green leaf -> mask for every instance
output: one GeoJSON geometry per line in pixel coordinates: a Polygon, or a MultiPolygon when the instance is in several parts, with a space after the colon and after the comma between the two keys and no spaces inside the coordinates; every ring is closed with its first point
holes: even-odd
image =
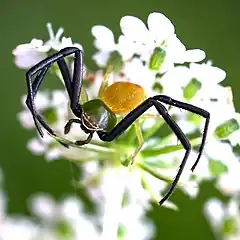
{"type": "Polygon", "coordinates": [[[197,92],[201,87],[201,83],[195,78],[193,78],[185,87],[183,90],[183,92],[184,98],[189,100],[193,98],[197,92]]]}
{"type": "Polygon", "coordinates": [[[159,47],[156,47],[154,50],[154,51],[151,57],[150,58],[149,65],[149,69],[152,70],[158,71],[161,67],[165,59],[166,55],[166,51],[163,49],[159,47]]]}
{"type": "Polygon", "coordinates": [[[216,128],[214,133],[216,137],[220,139],[225,138],[232,134],[234,132],[240,129],[238,128],[240,127],[238,121],[235,119],[231,119],[229,120],[228,120],[221,124],[216,128]]]}
{"type": "Polygon", "coordinates": [[[214,177],[217,177],[224,173],[228,171],[228,170],[227,166],[220,161],[218,160],[210,160],[209,163],[209,170],[214,177]]]}
{"type": "Polygon", "coordinates": [[[238,226],[237,222],[235,218],[231,218],[229,217],[225,219],[224,218],[223,226],[222,224],[221,232],[224,236],[228,236],[236,234],[238,230],[238,226]]]}

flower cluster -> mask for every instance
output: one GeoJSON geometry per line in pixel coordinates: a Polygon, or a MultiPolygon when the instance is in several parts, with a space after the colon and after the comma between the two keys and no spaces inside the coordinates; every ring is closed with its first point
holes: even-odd
{"type": "MultiPolygon", "coordinates": [[[[86,239],[97,240],[101,239],[101,233],[99,226],[102,222],[103,217],[102,214],[103,210],[99,204],[98,211],[95,215],[86,211],[80,201],[74,197],[69,196],[61,201],[55,201],[51,196],[44,194],[35,194],[29,201],[29,207],[32,217],[27,217],[8,215],[6,211],[7,207],[6,197],[2,189],[2,180],[1,178],[0,195],[0,217],[1,221],[0,226],[0,236],[1,240],[35,240],[39,239],[50,240],[75,240],[86,239]]],[[[137,206],[133,204],[123,208],[120,216],[118,232],[118,239],[150,239],[154,233],[154,227],[148,219],[144,217],[144,210],[139,206],[137,206]],[[128,217],[132,215],[132,219],[128,217]]]]}
{"type": "MultiPolygon", "coordinates": [[[[120,22],[121,34],[116,41],[112,31],[104,26],[94,26],[91,31],[95,39],[94,44],[97,51],[92,57],[99,68],[97,72],[92,72],[85,66],[83,86],[89,98],[94,99],[100,97],[105,85],[109,86],[115,82],[123,81],[138,84],[144,89],[146,97],[162,94],[167,95],[175,99],[206,109],[211,116],[207,139],[203,154],[196,169],[192,174],[190,170],[197,157],[197,147],[201,144],[202,132],[206,119],[202,118],[195,114],[174,107],[168,108],[170,114],[174,116],[181,129],[188,137],[193,148],[179,183],[179,187],[191,197],[197,197],[199,183],[203,180],[210,179],[216,179],[216,187],[225,193],[239,192],[239,187],[230,181],[234,178],[239,178],[238,171],[240,167],[237,155],[233,148],[239,144],[240,128],[240,118],[234,107],[231,88],[219,85],[226,77],[225,71],[212,65],[211,61],[207,61],[205,51],[198,49],[187,49],[176,35],[174,26],[168,18],[162,14],[157,12],[149,14],[147,21],[147,27],[138,17],[128,16],[123,17],[120,22]]],[[[166,132],[166,127],[163,120],[154,109],[150,109],[122,136],[111,144],[102,142],[95,136],[91,143],[83,147],[67,149],[46,133],[42,139],[38,136],[30,140],[27,145],[28,149],[35,154],[44,154],[46,159],[53,160],[61,157],[77,162],[83,171],[83,179],[79,180],[79,185],[85,187],[90,197],[100,209],[98,218],[103,226],[102,231],[103,239],[116,239],[116,233],[121,225],[127,234],[127,220],[140,230],[137,220],[126,217],[125,213],[136,211],[135,215],[140,216],[144,215],[144,210],[150,208],[152,202],[159,202],[163,193],[176,174],[176,170],[182,162],[185,151],[182,145],[178,143],[176,137],[171,131],[162,136],[161,131],[166,132]],[[134,165],[128,166],[128,159],[135,154],[140,135],[145,144],[135,157],[134,165]],[[121,202],[126,197],[127,201],[121,202]]],[[[37,110],[46,120],[51,127],[59,134],[59,138],[72,145],[72,140],[78,140],[85,136],[78,125],[73,125],[67,139],[63,138],[63,130],[66,123],[72,116],[69,106],[69,101],[66,91],[57,89],[50,92],[46,90],[39,91],[35,99],[37,110]]],[[[64,31],[61,27],[54,36],[51,24],[47,24],[50,39],[45,42],[34,38],[30,43],[17,46],[13,51],[16,65],[20,68],[28,69],[53,52],[68,46],[75,46],[83,50],[81,44],[73,44],[71,38],[61,37],[64,31]]],[[[34,125],[31,114],[23,103],[25,109],[17,115],[24,128],[33,129],[34,125]]],[[[162,206],[177,209],[176,205],[170,201],[166,201],[162,206]]],[[[52,74],[60,78],[59,72],[54,66],[50,69],[52,74]]],[[[68,57],[69,66],[72,66],[72,59],[68,57]]],[[[137,237],[128,237],[121,239],[133,239],[137,237]]],[[[142,239],[149,239],[145,237],[141,233],[142,239]]],[[[124,117],[119,115],[118,119],[124,117]]]]}

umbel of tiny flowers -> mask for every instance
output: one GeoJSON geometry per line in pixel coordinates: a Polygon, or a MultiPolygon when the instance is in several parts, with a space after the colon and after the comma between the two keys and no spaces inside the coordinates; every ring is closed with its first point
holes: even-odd
{"type": "MultiPolygon", "coordinates": [[[[239,142],[239,115],[234,109],[231,87],[223,87],[219,84],[225,79],[226,73],[208,61],[204,63],[195,63],[205,59],[205,53],[198,49],[188,51],[176,35],[174,26],[168,18],[160,13],[151,13],[147,19],[148,27],[138,18],[131,16],[124,16],[120,22],[122,33],[116,42],[110,29],[99,25],[92,27],[92,33],[95,37],[94,44],[98,51],[93,57],[99,68],[96,72],[90,72],[87,67],[85,68],[83,85],[84,93],[79,101],[86,101],[87,95],[91,99],[99,97],[106,86],[119,81],[126,81],[138,84],[145,90],[146,97],[162,94],[166,94],[175,99],[199,106],[210,112],[211,118],[207,143],[200,162],[194,173],[189,170],[197,157],[197,146],[201,143],[202,131],[205,120],[193,114],[173,107],[168,112],[175,117],[181,128],[188,135],[193,149],[179,183],[179,187],[191,197],[196,197],[198,192],[198,185],[202,180],[216,178],[218,183],[222,176],[232,175],[230,170],[239,165],[236,154],[233,149],[239,142]],[[231,161],[227,160],[231,157],[231,161]]],[[[176,136],[171,132],[165,135],[160,134],[165,127],[164,122],[152,108],[140,118],[126,133],[111,144],[102,142],[95,136],[90,144],[77,148],[66,148],[60,145],[52,138],[46,134],[41,138],[37,137],[29,141],[28,148],[35,154],[44,154],[47,159],[57,159],[61,157],[72,160],[81,165],[83,172],[83,179],[80,180],[79,185],[85,188],[94,202],[99,206],[99,198],[105,205],[105,210],[102,214],[103,229],[102,236],[116,236],[117,229],[122,199],[134,199],[134,203],[147,209],[151,206],[151,202],[158,202],[163,192],[174,177],[183,157],[184,149],[177,141],[176,136]],[[136,157],[133,165],[128,166],[128,160],[138,146],[138,139],[141,135],[144,140],[144,145],[136,157]],[[113,198],[111,193],[118,188],[118,183],[121,190],[118,200],[113,198]],[[120,180],[123,173],[128,180],[125,184],[120,180]]],[[[64,125],[72,116],[69,109],[68,98],[64,90],[50,91],[40,91],[35,100],[37,109],[45,118],[49,124],[67,144],[72,145],[72,140],[85,137],[78,125],[74,125],[66,139],[63,133],[64,125]]],[[[66,46],[73,46],[71,38],[61,38],[63,31],[60,27],[55,37],[50,24],[48,26],[50,39],[44,43],[41,40],[41,48],[47,50],[43,53],[48,56],[50,49],[56,51],[66,46]]],[[[27,68],[35,64],[37,60],[33,56],[39,56],[38,48],[31,47],[29,52],[29,44],[21,45],[21,54],[17,51],[19,45],[13,52],[17,66],[27,68]],[[27,64],[21,59],[30,59],[27,64]]],[[[30,113],[24,105],[24,110],[17,115],[21,123],[25,128],[35,128],[30,113]]],[[[163,206],[177,209],[176,205],[167,200],[163,206]]],[[[51,73],[59,77],[59,71],[53,67],[51,73]]],[[[70,67],[72,65],[72,58],[67,58],[70,67]]]]}

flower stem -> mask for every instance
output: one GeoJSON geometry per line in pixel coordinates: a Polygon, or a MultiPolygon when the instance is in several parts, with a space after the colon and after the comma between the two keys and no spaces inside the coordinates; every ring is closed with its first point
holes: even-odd
{"type": "Polygon", "coordinates": [[[139,162],[134,163],[140,168],[145,171],[149,173],[155,177],[159,179],[168,183],[172,183],[173,181],[173,180],[162,175],[157,172],[150,167],[149,167],[146,165],[139,162]]]}
{"type": "MultiPolygon", "coordinates": [[[[145,158],[159,155],[164,154],[165,154],[176,151],[184,149],[183,145],[182,144],[178,144],[176,145],[172,145],[164,147],[163,147],[156,149],[156,146],[150,148],[145,148],[141,153],[142,157],[145,158]]],[[[201,138],[191,139],[190,142],[191,146],[194,147],[200,145],[201,141],[201,138]]]]}
{"type": "Polygon", "coordinates": [[[99,153],[115,153],[116,151],[115,149],[108,147],[101,146],[93,143],[89,143],[85,145],[78,145],[74,142],[65,138],[63,138],[59,136],[55,136],[49,133],[48,134],[60,143],[66,145],[64,146],[69,146],[85,150],[87,150],[99,153]]]}

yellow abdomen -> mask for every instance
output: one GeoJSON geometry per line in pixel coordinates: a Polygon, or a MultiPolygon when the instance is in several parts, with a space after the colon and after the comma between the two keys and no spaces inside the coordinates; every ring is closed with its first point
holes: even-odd
{"type": "Polygon", "coordinates": [[[117,114],[126,114],[133,110],[135,108],[141,103],[143,102],[144,98],[144,89],[140,86],[139,85],[128,82],[115,82],[104,91],[101,97],[101,99],[111,110],[113,112],[117,114]]]}

